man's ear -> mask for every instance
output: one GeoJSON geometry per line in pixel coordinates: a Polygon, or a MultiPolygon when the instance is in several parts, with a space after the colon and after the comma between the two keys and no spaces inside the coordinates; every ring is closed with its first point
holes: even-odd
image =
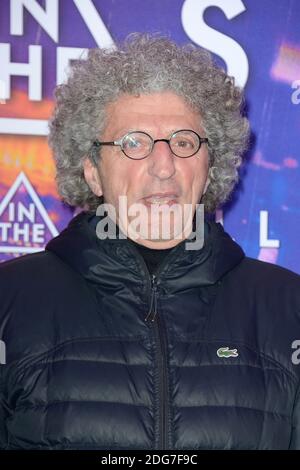
{"type": "Polygon", "coordinates": [[[96,166],[94,165],[89,157],[86,157],[83,161],[83,166],[84,176],[87,183],[93,193],[99,197],[103,195],[102,186],[100,177],[99,172],[96,166]]]}

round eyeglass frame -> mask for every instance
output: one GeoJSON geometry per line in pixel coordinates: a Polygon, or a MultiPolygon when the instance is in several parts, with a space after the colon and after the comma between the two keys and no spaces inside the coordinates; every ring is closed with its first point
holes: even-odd
{"type": "Polygon", "coordinates": [[[108,146],[120,146],[122,151],[126,157],[135,160],[141,160],[147,158],[151,153],[156,142],[166,142],[168,145],[171,151],[176,157],[186,159],[184,158],[189,158],[193,156],[200,150],[202,143],[207,143],[209,146],[209,142],[208,138],[203,138],[196,132],[190,129],[179,129],[181,130],[174,131],[171,135],[169,139],[153,139],[147,132],[141,131],[131,131],[127,133],[118,140],[115,141],[101,142],[97,139],[93,142],[93,146],[99,148],[103,145],[108,146]],[[123,142],[129,135],[137,133],[143,134],[149,137],[150,141],[152,141],[151,147],[149,151],[145,156],[138,158],[132,157],[127,154],[123,147],[123,142]],[[182,156],[178,155],[172,150],[170,142],[173,137],[180,132],[190,132],[196,135],[198,139],[199,144],[197,150],[190,155],[186,156],[182,156]]]}

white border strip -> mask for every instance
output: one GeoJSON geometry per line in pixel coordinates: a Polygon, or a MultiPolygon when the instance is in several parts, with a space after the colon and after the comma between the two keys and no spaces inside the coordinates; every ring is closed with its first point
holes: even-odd
{"type": "Polygon", "coordinates": [[[42,136],[47,136],[49,132],[48,125],[48,120],[28,119],[6,118],[0,118],[0,134],[17,134],[21,135],[42,136]]]}

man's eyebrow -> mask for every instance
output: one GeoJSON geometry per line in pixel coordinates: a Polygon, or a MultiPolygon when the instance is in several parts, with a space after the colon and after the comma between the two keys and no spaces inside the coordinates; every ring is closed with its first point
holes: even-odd
{"type": "MultiPolygon", "coordinates": [[[[155,136],[152,136],[153,132],[153,131],[148,130],[150,129],[146,127],[148,126],[142,127],[138,125],[137,126],[123,127],[118,130],[113,132],[111,140],[115,141],[120,139],[127,134],[127,133],[136,131],[139,132],[145,132],[151,136],[151,137],[155,138],[155,136]]],[[[181,126],[173,127],[169,130],[168,130],[164,136],[160,136],[163,138],[171,137],[173,133],[183,129],[186,129],[191,130],[200,134],[204,132],[200,128],[195,130],[194,126],[184,125],[181,126]]]]}
{"type": "Polygon", "coordinates": [[[127,134],[127,133],[139,130],[138,127],[129,127],[131,128],[126,127],[126,128],[124,127],[119,130],[114,132],[114,135],[119,136],[120,138],[127,134]]]}

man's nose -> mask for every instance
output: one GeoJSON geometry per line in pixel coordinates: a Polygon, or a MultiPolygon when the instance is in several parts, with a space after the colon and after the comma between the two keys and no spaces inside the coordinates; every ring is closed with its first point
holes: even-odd
{"type": "Polygon", "coordinates": [[[167,141],[162,139],[154,142],[153,148],[151,153],[148,157],[149,161],[149,173],[153,176],[159,177],[161,179],[167,179],[173,176],[176,170],[175,168],[174,155],[171,150],[167,141]]]}

